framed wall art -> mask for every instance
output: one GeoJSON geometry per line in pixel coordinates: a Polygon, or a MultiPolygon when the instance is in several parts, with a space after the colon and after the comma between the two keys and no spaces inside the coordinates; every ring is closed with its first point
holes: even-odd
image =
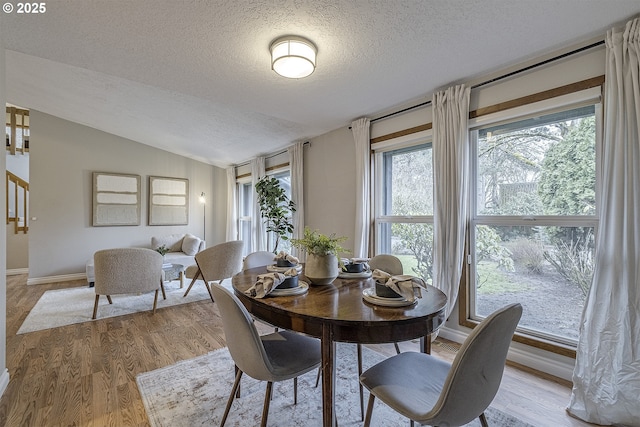
{"type": "Polygon", "coordinates": [[[188,225],[189,191],[189,184],[188,179],[149,176],[149,225],[188,225]]]}
{"type": "Polygon", "coordinates": [[[96,172],[93,172],[93,217],[92,226],[123,226],[140,225],[141,210],[140,191],[140,185],[141,177],[136,175],[96,172]]]}

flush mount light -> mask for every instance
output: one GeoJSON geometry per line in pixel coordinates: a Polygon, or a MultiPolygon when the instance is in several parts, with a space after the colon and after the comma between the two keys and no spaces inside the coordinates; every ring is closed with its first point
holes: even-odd
{"type": "Polygon", "coordinates": [[[295,36],[286,36],[277,39],[270,45],[272,69],[279,75],[289,78],[301,78],[309,76],[315,70],[317,49],[313,43],[301,37],[295,36]]]}

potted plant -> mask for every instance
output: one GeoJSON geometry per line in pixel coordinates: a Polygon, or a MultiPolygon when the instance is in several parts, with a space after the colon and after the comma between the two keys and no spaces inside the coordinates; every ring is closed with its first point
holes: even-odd
{"type": "Polygon", "coordinates": [[[335,234],[328,235],[322,234],[316,230],[313,231],[305,227],[303,239],[291,239],[292,245],[306,252],[307,256],[305,267],[305,275],[313,284],[320,285],[331,284],[338,276],[340,267],[339,253],[347,253],[351,251],[342,247],[341,244],[348,238],[344,237],[336,237],[335,234]]]}
{"type": "Polygon", "coordinates": [[[275,233],[276,239],[272,253],[277,254],[278,247],[281,240],[289,240],[289,236],[293,231],[293,225],[291,221],[291,215],[295,210],[295,203],[289,198],[277,179],[273,177],[263,177],[257,182],[255,186],[258,198],[258,203],[261,213],[261,217],[265,219],[266,231],[275,233]]]}

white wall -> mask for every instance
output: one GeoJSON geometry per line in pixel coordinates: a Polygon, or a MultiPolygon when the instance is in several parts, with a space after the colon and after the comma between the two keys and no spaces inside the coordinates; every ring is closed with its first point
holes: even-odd
{"type": "MultiPolygon", "coordinates": [[[[9,374],[6,365],[6,257],[0,255],[0,397],[4,392],[9,382],[9,374]]],[[[0,105],[5,106],[5,55],[4,46],[2,38],[2,17],[0,17],[0,105]]],[[[0,212],[5,212],[6,206],[6,187],[3,185],[0,191],[0,212]]],[[[6,248],[6,227],[0,227],[0,245],[6,248]]],[[[0,172],[5,176],[6,168],[6,156],[2,155],[0,158],[0,172]]]]}
{"type": "Polygon", "coordinates": [[[85,272],[85,263],[96,250],[115,247],[149,247],[151,236],[187,232],[200,236],[203,234],[203,209],[198,196],[204,191],[207,196],[207,246],[224,241],[226,214],[226,175],[222,169],[161,150],[36,111],[30,110],[30,213],[29,248],[29,276],[28,283],[32,284],[64,280],[85,272]],[[140,226],[114,227],[92,227],[92,175],[93,171],[134,174],[141,175],[141,222],[140,226]],[[147,226],[148,176],[188,178],[190,191],[189,224],[185,226],[147,226]]]}
{"type": "MultiPolygon", "coordinates": [[[[311,140],[310,148],[305,149],[305,222],[309,227],[319,229],[325,233],[335,232],[349,237],[348,245],[353,249],[353,239],[355,235],[355,201],[348,190],[355,184],[355,153],[351,132],[347,126],[311,140]]],[[[605,53],[604,46],[545,66],[471,91],[470,110],[492,105],[584,80],[604,74],[605,53]]],[[[569,358],[514,342],[509,356],[514,361],[569,380],[573,369],[574,360],[569,358]]],[[[371,127],[371,138],[377,137],[431,122],[431,106],[425,106],[390,118],[374,122],[371,127]]],[[[440,334],[450,339],[462,341],[470,330],[458,324],[457,305],[440,334]]],[[[426,94],[424,100],[431,100],[431,94],[426,94]]],[[[400,110],[407,106],[399,106],[400,110]]]]}
{"type": "Polygon", "coordinates": [[[304,148],[304,165],[305,225],[312,229],[318,229],[321,233],[349,237],[343,246],[353,251],[355,234],[355,210],[354,187],[356,182],[354,141],[350,130],[346,126],[311,140],[304,148]]]}

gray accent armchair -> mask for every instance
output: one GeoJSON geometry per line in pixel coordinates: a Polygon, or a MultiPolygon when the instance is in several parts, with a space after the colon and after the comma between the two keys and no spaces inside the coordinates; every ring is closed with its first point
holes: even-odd
{"type": "Polygon", "coordinates": [[[162,281],[162,271],[163,257],[156,251],[144,248],[116,248],[97,251],[94,255],[95,281],[95,291],[96,295],[92,319],[96,319],[100,295],[106,295],[109,304],[113,304],[111,296],[118,294],[138,294],[155,291],[153,306],[153,314],[157,305],[158,291],[162,289],[163,295],[166,298],[162,281]]]}

